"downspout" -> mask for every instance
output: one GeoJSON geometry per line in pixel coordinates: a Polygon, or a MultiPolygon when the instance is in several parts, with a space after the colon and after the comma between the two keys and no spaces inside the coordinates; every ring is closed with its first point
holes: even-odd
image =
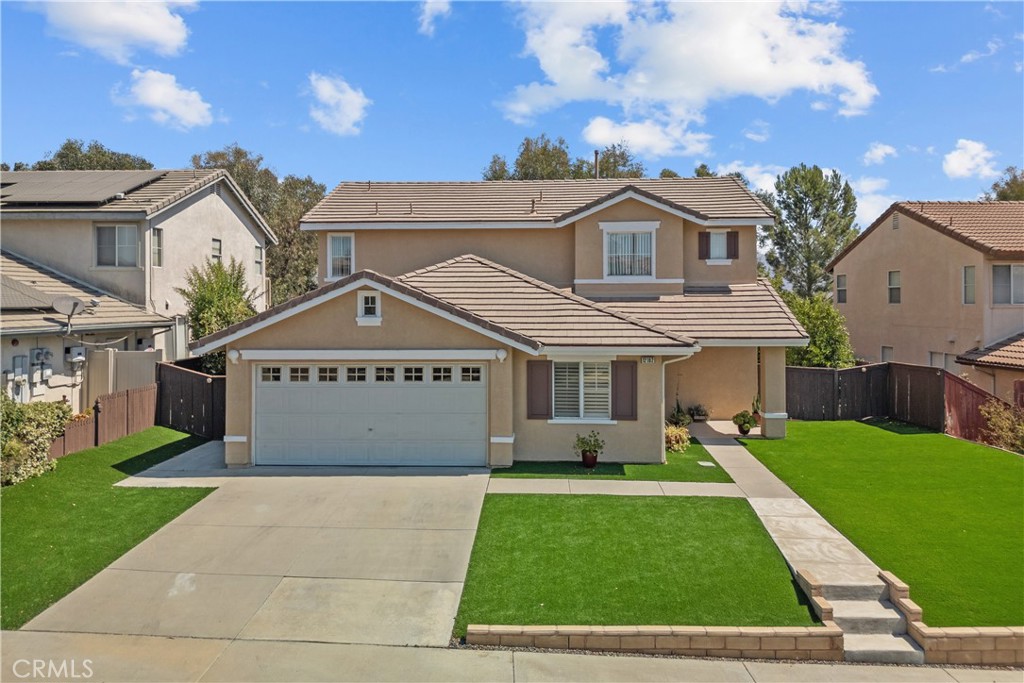
{"type": "MultiPolygon", "coordinates": [[[[668,360],[662,362],[661,390],[662,406],[662,413],[660,422],[662,434],[661,436],[662,444],[664,444],[665,434],[665,419],[664,402],[666,383],[666,374],[665,367],[670,364],[686,360],[692,357],[693,353],[668,360]]],[[[701,350],[698,346],[695,353],[701,350]]]]}

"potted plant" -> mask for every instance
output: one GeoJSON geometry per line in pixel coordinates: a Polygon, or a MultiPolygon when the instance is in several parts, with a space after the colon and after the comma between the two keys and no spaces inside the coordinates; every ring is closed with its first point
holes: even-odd
{"type": "Polygon", "coordinates": [[[756,424],[759,426],[761,423],[761,400],[759,394],[755,394],[753,398],[752,404],[752,408],[751,412],[756,424]]]}
{"type": "Polygon", "coordinates": [[[744,410],[734,415],[732,421],[738,428],[742,435],[748,435],[752,428],[758,425],[752,414],[748,411],[744,410]]]}
{"type": "Polygon", "coordinates": [[[675,406],[667,421],[667,424],[678,427],[687,427],[692,421],[692,420],[688,413],[683,409],[677,396],[675,403],[675,406]]]}
{"type": "Polygon", "coordinates": [[[585,468],[590,469],[595,467],[599,456],[603,450],[605,443],[600,437],[599,433],[592,430],[589,434],[585,435],[576,434],[574,449],[575,454],[582,459],[582,463],[585,468]]]}
{"type": "Polygon", "coordinates": [[[687,411],[692,420],[698,422],[705,422],[709,417],[710,413],[707,407],[702,404],[697,404],[689,407],[687,411]]]}

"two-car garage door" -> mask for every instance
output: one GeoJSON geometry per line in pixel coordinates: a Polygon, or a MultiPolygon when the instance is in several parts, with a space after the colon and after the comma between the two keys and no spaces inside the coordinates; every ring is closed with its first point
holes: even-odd
{"type": "Polygon", "coordinates": [[[255,463],[259,465],[398,465],[485,466],[487,453],[487,380],[484,366],[469,364],[431,364],[270,364],[258,366],[255,372],[255,463]]]}

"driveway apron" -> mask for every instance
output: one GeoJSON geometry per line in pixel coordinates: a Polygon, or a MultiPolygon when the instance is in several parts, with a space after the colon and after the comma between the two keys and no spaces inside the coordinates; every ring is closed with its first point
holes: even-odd
{"type": "MultiPolygon", "coordinates": [[[[244,471],[178,471],[176,477],[158,480],[160,485],[214,485],[220,488],[26,625],[25,630],[160,636],[418,646],[446,646],[450,639],[488,479],[486,469],[288,469],[256,468],[244,471]]],[[[135,483],[151,486],[144,475],[135,483]]]]}

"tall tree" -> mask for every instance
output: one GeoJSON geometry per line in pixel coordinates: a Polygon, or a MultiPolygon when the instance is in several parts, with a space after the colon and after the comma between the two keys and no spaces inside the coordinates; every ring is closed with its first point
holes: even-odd
{"type": "Polygon", "coordinates": [[[518,154],[513,167],[513,179],[520,180],[559,179],[572,177],[568,146],[564,138],[559,137],[553,141],[543,133],[535,138],[526,137],[520,145],[518,154]]]}
{"type": "Polygon", "coordinates": [[[215,168],[227,170],[260,214],[265,217],[269,215],[275,202],[278,189],[278,179],[275,173],[263,165],[263,156],[242,148],[236,143],[232,143],[219,150],[213,150],[191,156],[192,168],[215,168]]]}
{"type": "MultiPolygon", "coordinates": [[[[14,171],[29,170],[51,171],[56,170],[148,170],[154,167],[152,163],[141,156],[112,150],[94,140],[87,144],[78,139],[68,138],[55,152],[48,154],[46,158],[31,164],[20,162],[14,164],[14,171]]],[[[0,170],[10,170],[7,164],[2,164],[0,170]]]]}
{"type": "MultiPolygon", "coordinates": [[[[543,133],[535,138],[526,137],[520,145],[510,172],[507,160],[502,155],[494,154],[482,174],[484,180],[586,179],[595,177],[594,161],[592,157],[583,156],[572,158],[566,141],[561,136],[553,140],[543,133]]],[[[645,176],[646,170],[643,164],[632,152],[626,142],[610,144],[600,152],[598,166],[601,178],[640,178],[645,176]]]]}
{"type": "MultiPolygon", "coordinates": [[[[599,178],[643,178],[646,174],[646,169],[643,163],[634,156],[626,141],[609,145],[600,152],[598,167],[600,171],[599,178]]],[[[593,168],[593,160],[579,157],[576,163],[578,169],[575,177],[594,177],[593,168]]]]}
{"type": "Polygon", "coordinates": [[[302,216],[314,207],[325,195],[326,185],[316,182],[310,177],[301,178],[289,175],[278,186],[275,202],[267,218],[279,241],[267,250],[267,273],[272,283],[273,304],[277,304],[316,288],[317,242],[313,233],[301,231],[299,226],[302,216]]]}
{"type": "Polygon", "coordinates": [[[664,168],[659,172],[659,177],[664,179],[667,178],[678,178],[680,177],[679,173],[669,168],[664,168]]]}
{"type": "MultiPolygon", "coordinates": [[[[193,340],[206,336],[255,315],[255,291],[247,288],[244,266],[233,258],[227,266],[221,260],[213,261],[207,260],[201,267],[193,266],[186,273],[186,287],[175,289],[185,300],[187,311],[186,316],[193,340]]],[[[203,357],[204,370],[212,374],[222,374],[225,370],[224,352],[215,352],[203,357]]]]}
{"type": "Polygon", "coordinates": [[[781,296],[808,334],[810,339],[807,347],[787,347],[787,365],[798,366],[844,368],[854,365],[854,356],[844,318],[825,294],[819,293],[807,298],[800,297],[795,292],[783,291],[781,296]]]}
{"type": "Polygon", "coordinates": [[[498,154],[494,154],[490,162],[483,172],[483,180],[488,181],[492,181],[507,180],[511,179],[511,174],[508,168],[508,164],[504,157],[498,154]]]}
{"type": "Polygon", "coordinates": [[[801,164],[790,169],[777,178],[771,207],[776,213],[776,224],[764,227],[759,239],[762,245],[768,247],[766,259],[774,274],[782,278],[801,297],[808,298],[816,293],[829,291],[830,278],[824,267],[857,236],[857,231],[854,225],[857,203],[853,190],[837,171],[826,173],[816,165],[811,167],[801,164]]]}
{"type": "Polygon", "coordinates": [[[996,200],[1000,201],[1019,200],[1024,200],[1024,170],[1011,166],[1005,169],[1003,176],[993,183],[989,191],[984,194],[984,199],[989,201],[996,200]]]}

